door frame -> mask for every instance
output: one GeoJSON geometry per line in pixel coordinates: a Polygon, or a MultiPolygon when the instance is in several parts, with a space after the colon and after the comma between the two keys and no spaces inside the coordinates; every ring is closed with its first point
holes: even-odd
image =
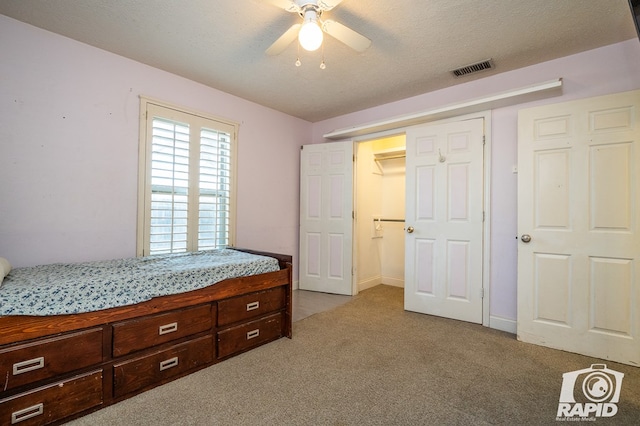
{"type": "MultiPolygon", "coordinates": [[[[483,225],[483,259],[482,263],[483,303],[483,316],[482,325],[487,327],[494,328],[504,331],[515,333],[515,320],[512,326],[510,321],[502,321],[498,318],[492,319],[490,315],[490,297],[491,293],[490,278],[491,270],[490,266],[491,254],[491,145],[492,138],[491,110],[467,114],[445,119],[410,124],[412,125],[443,124],[479,118],[484,118],[484,133],[485,137],[483,153],[483,176],[484,180],[483,191],[484,220],[483,225]]],[[[402,134],[406,134],[406,129],[411,126],[406,126],[397,129],[370,133],[349,139],[356,143],[402,134]]],[[[353,295],[358,294],[358,281],[357,266],[354,261],[353,288],[353,295]]],[[[360,237],[357,233],[357,226],[354,226],[353,245],[353,259],[357,259],[357,246],[355,242],[360,237]]],[[[358,217],[357,207],[354,202],[355,219],[357,223],[358,217]]],[[[357,182],[354,176],[354,198],[357,190],[357,182]]]]}

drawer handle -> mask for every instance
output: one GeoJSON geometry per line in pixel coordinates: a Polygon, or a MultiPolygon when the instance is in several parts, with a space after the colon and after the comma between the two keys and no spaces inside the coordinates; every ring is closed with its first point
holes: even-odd
{"type": "Polygon", "coordinates": [[[178,324],[177,322],[173,322],[165,325],[161,325],[159,328],[159,335],[162,335],[174,332],[178,330],[178,324]]]}
{"type": "Polygon", "coordinates": [[[39,369],[44,367],[44,357],[40,357],[32,359],[13,364],[13,376],[20,374],[31,371],[39,369]]]}
{"type": "Polygon", "coordinates": [[[177,366],[179,361],[178,357],[174,357],[167,360],[160,362],[160,371],[161,371],[177,366]]]}
{"type": "Polygon", "coordinates": [[[40,403],[15,412],[11,413],[11,424],[15,424],[29,419],[37,416],[43,414],[44,410],[44,406],[43,403],[40,403]]]}
{"type": "Polygon", "coordinates": [[[258,337],[259,335],[260,330],[258,329],[257,329],[247,332],[246,336],[247,340],[258,337]]]}
{"type": "Polygon", "coordinates": [[[246,306],[247,313],[249,311],[251,311],[257,309],[258,309],[260,304],[259,301],[254,301],[256,302],[248,303],[246,306]]]}

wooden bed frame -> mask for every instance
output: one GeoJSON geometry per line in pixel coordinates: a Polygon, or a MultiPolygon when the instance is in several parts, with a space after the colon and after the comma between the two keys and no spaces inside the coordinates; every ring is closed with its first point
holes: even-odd
{"type": "Polygon", "coordinates": [[[63,422],[86,414],[279,338],[292,336],[292,256],[235,248],[242,251],[273,257],[279,260],[280,270],[252,276],[224,280],[211,286],[181,294],[158,297],[138,304],[79,314],[51,316],[14,316],[0,317],[0,425],[39,425],[63,422]]]}

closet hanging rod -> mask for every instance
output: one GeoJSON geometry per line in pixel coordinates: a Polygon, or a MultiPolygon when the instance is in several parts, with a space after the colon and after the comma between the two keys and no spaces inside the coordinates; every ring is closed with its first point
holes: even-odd
{"type": "Polygon", "coordinates": [[[378,218],[374,218],[373,220],[374,222],[378,221],[391,222],[405,222],[405,220],[403,219],[392,219],[378,218]]]}

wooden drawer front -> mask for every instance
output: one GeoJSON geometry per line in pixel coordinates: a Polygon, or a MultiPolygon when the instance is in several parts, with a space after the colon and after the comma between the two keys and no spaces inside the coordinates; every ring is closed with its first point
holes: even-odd
{"type": "Polygon", "coordinates": [[[0,349],[0,376],[3,384],[0,393],[4,390],[31,383],[100,363],[103,355],[103,331],[101,327],[88,330],[42,339],[27,343],[2,349],[0,349]]]}
{"type": "Polygon", "coordinates": [[[224,330],[217,333],[218,347],[218,358],[220,359],[278,338],[282,336],[282,313],[278,313],[268,317],[224,330]]]}
{"type": "Polygon", "coordinates": [[[102,404],[102,369],[71,378],[65,381],[55,383],[0,401],[0,426],[17,424],[23,426],[48,424],[85,410],[102,404]]]}
{"type": "Polygon", "coordinates": [[[184,337],[211,329],[212,325],[211,305],[202,305],[196,307],[148,317],[113,324],[113,356],[117,357],[184,337]]]}
{"type": "Polygon", "coordinates": [[[115,364],[113,368],[114,392],[115,398],[150,387],[161,384],[165,380],[172,378],[197,367],[213,362],[213,335],[208,335],[191,341],[177,345],[165,350],[115,364]]]}
{"type": "Polygon", "coordinates": [[[285,291],[284,287],[279,287],[265,291],[258,292],[225,300],[218,302],[218,326],[222,326],[264,315],[264,314],[278,310],[285,306],[285,291]]]}

